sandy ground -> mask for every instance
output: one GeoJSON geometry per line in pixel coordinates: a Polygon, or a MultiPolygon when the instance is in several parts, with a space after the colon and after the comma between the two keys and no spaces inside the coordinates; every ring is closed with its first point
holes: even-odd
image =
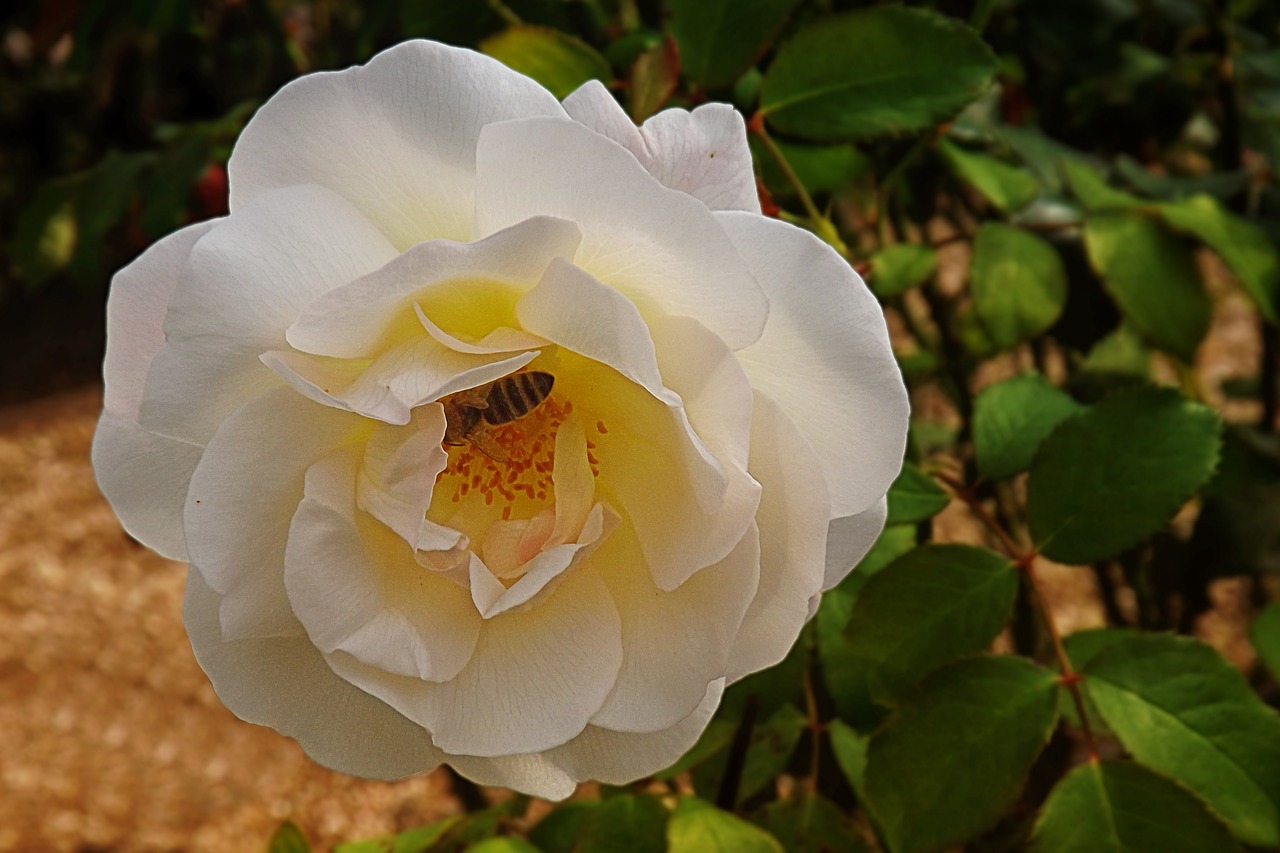
{"type": "Polygon", "coordinates": [[[294,742],[270,730],[242,722],[222,707],[191,654],[180,617],[186,566],[165,560],[127,538],[95,485],[87,456],[101,399],[99,389],[92,388],[0,411],[0,851],[261,851],[282,819],[293,818],[322,850],[335,843],[419,825],[459,810],[442,773],[395,783],[367,782],[327,771],[308,761],[294,742]]]}

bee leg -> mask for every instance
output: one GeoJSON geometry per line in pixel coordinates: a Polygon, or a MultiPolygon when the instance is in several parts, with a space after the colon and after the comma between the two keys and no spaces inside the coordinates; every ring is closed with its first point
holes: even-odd
{"type": "Polygon", "coordinates": [[[504,463],[509,460],[509,455],[504,447],[486,430],[480,428],[467,436],[467,440],[479,451],[494,461],[504,463]]]}

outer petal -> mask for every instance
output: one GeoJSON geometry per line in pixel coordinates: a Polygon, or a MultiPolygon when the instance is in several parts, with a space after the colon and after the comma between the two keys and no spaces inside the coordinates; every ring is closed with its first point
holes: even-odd
{"type": "Polygon", "coordinates": [[[665,592],[658,589],[649,574],[633,532],[622,527],[598,554],[597,563],[621,614],[624,656],[620,677],[602,708],[592,719],[592,725],[616,731],[647,732],[663,731],[689,715],[703,699],[709,684],[723,676],[743,638],[743,619],[757,594],[761,553],[755,529],[750,530],[731,553],[714,565],[701,569],[676,589],[665,592]]]}
{"type": "Polygon", "coordinates": [[[881,309],[856,273],[831,248],[810,233],[780,221],[742,213],[724,212],[715,214],[768,293],[771,306],[768,324],[760,340],[737,353],[755,389],[769,395],[792,418],[821,460],[831,498],[832,519],[860,513],[879,501],[899,472],[905,448],[909,405],[905,387],[891,350],[881,309]]]}
{"type": "Polygon", "coordinates": [[[336,676],[310,641],[304,635],[264,639],[224,640],[219,629],[220,596],[206,584],[194,567],[189,571],[183,618],[195,656],[225,706],[245,721],[269,726],[297,740],[311,758],[326,767],[367,778],[394,779],[435,768],[445,756],[431,746],[428,734],[379,700],[336,676]]]}
{"type": "Polygon", "coordinates": [[[566,98],[563,105],[570,117],[626,147],[665,186],[685,192],[702,201],[712,210],[741,210],[756,213],[761,211],[744,121],[739,113],[727,104],[705,104],[690,112],[682,109],[668,109],[652,117],[640,129],[636,127],[602,83],[593,79],[566,98]]]}
{"type": "Polygon", "coordinates": [[[632,298],[646,315],[669,313],[694,317],[737,349],[758,339],[769,308],[763,292],[705,205],[654,180],[624,148],[573,121],[539,118],[489,125],[481,133],[477,155],[476,221],[478,234],[486,235],[538,214],[573,220],[583,231],[583,243],[574,259],[578,266],[632,298]]]}
{"type": "Polygon", "coordinates": [[[95,434],[92,455],[98,483],[128,532],[166,557],[186,560],[186,548],[182,533],[181,510],[191,475],[202,451],[198,445],[145,432],[137,423],[144,385],[154,356],[164,345],[163,323],[181,270],[194,244],[218,222],[213,221],[190,226],[162,239],[114,277],[107,307],[108,340],[103,371],[105,385],[104,412],[95,434]]]}
{"type": "Polygon", "coordinates": [[[591,726],[569,743],[543,753],[487,758],[449,756],[448,761],[464,775],[480,784],[505,787],[551,800],[563,800],[573,793],[579,780],[594,779],[610,784],[625,784],[667,768],[692,747],[704,730],[719,704],[724,689],[724,679],[718,679],[709,685],[701,703],[683,720],[663,731],[640,734],[618,732],[591,726]]]}
{"type": "Polygon", "coordinates": [[[486,622],[471,660],[455,679],[439,685],[371,669],[341,651],[329,656],[329,662],[340,675],[380,698],[431,732],[436,747],[453,754],[492,756],[541,751],[562,744],[579,735],[602,704],[617,677],[622,657],[618,614],[603,583],[592,572],[572,572],[553,595],[533,609],[508,612],[486,622]]]}
{"type": "Polygon", "coordinates": [[[751,472],[762,484],[762,497],[756,520],[760,526],[761,569],[759,589],[744,620],[726,673],[730,683],[748,674],[780,662],[790,650],[809,616],[809,601],[823,589],[829,505],[821,464],[793,423],[774,402],[757,393],[752,425],[751,472]]]}
{"type": "Polygon", "coordinates": [[[318,184],[338,192],[371,218],[400,250],[431,238],[471,239],[476,140],[481,128],[493,122],[536,115],[564,115],[554,97],[536,83],[480,53],[417,40],[388,49],[360,68],[304,76],[287,85],[261,108],[242,133],[229,164],[232,211],[267,191],[289,185],[318,184]]]}
{"type": "Polygon", "coordinates": [[[380,524],[358,524],[354,500],[355,484],[362,457],[358,447],[342,448],[309,468],[306,475],[305,496],[293,517],[285,559],[284,581],[292,607],[316,646],[326,654],[343,652],[370,666],[410,678],[439,682],[455,677],[468,662],[475,647],[481,621],[465,589],[417,565],[409,546],[380,524]]]}
{"type": "Polygon", "coordinates": [[[307,185],[264,195],[205,235],[192,250],[163,327],[167,342],[154,359],[140,414],[143,427],[202,445],[237,406],[281,382],[258,360],[261,353],[287,347],[283,333],[304,306],[319,294],[382,266],[394,256],[394,249],[361,213],[329,190],[307,185]]]}
{"type": "Polygon", "coordinates": [[[284,591],[285,550],[291,519],[303,496],[304,474],[314,461],[326,456],[362,425],[358,417],[318,406],[286,388],[276,388],[251,401],[228,418],[210,442],[193,475],[184,510],[185,532],[191,560],[211,587],[222,595],[221,634],[228,639],[280,636],[301,632],[284,591]]]}
{"type": "Polygon", "coordinates": [[[887,498],[882,498],[867,510],[856,515],[832,519],[828,528],[826,558],[823,591],[833,588],[858,564],[874,544],[882,531],[887,517],[887,498]]]}

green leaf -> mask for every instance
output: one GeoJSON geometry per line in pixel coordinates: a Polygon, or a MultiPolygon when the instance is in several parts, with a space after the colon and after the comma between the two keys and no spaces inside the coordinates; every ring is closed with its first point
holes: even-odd
{"type": "Polygon", "coordinates": [[[985,656],[964,661],[942,668],[929,677],[869,743],[865,787],[867,804],[894,853],[915,853],[957,846],[994,824],[1017,799],[1026,775],[1057,723],[1057,675],[1022,658],[985,656]]]}
{"type": "Polygon", "coordinates": [[[1083,671],[1085,689],[1114,733],[1140,763],[1179,782],[1205,800],[1241,840],[1258,846],[1280,845],[1280,717],[1254,694],[1244,677],[1211,648],[1189,638],[1164,635],[1136,636],[1114,644],[1088,662],[1083,671]]]}
{"type": "Polygon", "coordinates": [[[1149,217],[1122,213],[1092,215],[1086,222],[1085,243],[1091,264],[1100,277],[1106,289],[1130,323],[1151,344],[1190,363],[1199,344],[1208,330],[1211,303],[1202,285],[1194,257],[1184,244],[1149,217]]]}
{"type": "Polygon", "coordinates": [[[670,0],[665,3],[670,15],[669,27],[679,46],[686,77],[705,88],[714,89],[730,86],[759,59],[772,43],[799,0],[670,0]]]}
{"type": "MultiPolygon", "coordinates": [[[[1064,648],[1074,670],[1078,673],[1098,654],[1118,642],[1137,635],[1135,629],[1123,628],[1102,628],[1077,631],[1064,639],[1064,648]]],[[[1078,730],[1082,729],[1074,699],[1068,690],[1061,692],[1060,711],[1064,719],[1078,730]]],[[[1109,735],[1110,731],[1086,692],[1082,692],[1082,699],[1095,735],[1109,735]]]]}
{"type": "Polygon", "coordinates": [[[1028,483],[1028,524],[1037,549],[1053,560],[1071,564],[1089,563],[1116,555],[1160,529],[1212,476],[1221,444],[1219,417],[1210,407],[1193,403],[1171,389],[1143,388],[1119,392],[1061,423],[1042,444],[1033,462],[1028,483]]]}
{"type": "Polygon", "coordinates": [[[529,840],[545,853],[576,853],[579,840],[590,817],[600,806],[600,802],[593,800],[580,800],[567,803],[556,808],[540,820],[529,833],[529,840]]]}
{"type": "Polygon", "coordinates": [[[841,717],[859,728],[869,730],[879,723],[882,713],[871,697],[869,677],[872,666],[871,662],[855,653],[844,636],[852,611],[855,598],[868,579],[902,555],[916,547],[916,531],[913,525],[886,526],[872,548],[854,570],[836,587],[823,595],[816,619],[816,632],[823,679],[841,717]]]}
{"type": "MultiPolygon", "coordinates": [[[[753,728],[740,780],[738,795],[740,800],[748,799],[773,781],[786,767],[807,725],[807,718],[794,705],[786,704],[771,714],[768,719],[753,728]]],[[[698,765],[693,772],[694,788],[701,793],[719,791],[728,757],[727,753],[720,753],[714,759],[698,765]]]]}
{"type": "Polygon", "coordinates": [[[1222,456],[1217,473],[1205,490],[1205,499],[1198,517],[1192,545],[1209,576],[1280,572],[1280,436],[1233,425],[1225,431],[1222,456]]]}
{"type": "Polygon", "coordinates": [[[849,818],[832,802],[817,794],[799,791],[794,797],[775,801],[765,806],[754,821],[775,836],[789,853],[830,853],[835,850],[844,853],[865,853],[867,846],[849,818]]]}
{"type": "Polygon", "coordinates": [[[1031,173],[1024,169],[1004,162],[986,154],[965,149],[943,138],[939,143],[939,151],[957,178],[978,190],[986,199],[1003,212],[1012,212],[1024,207],[1034,199],[1039,191],[1039,183],[1031,173]]]}
{"type": "Polygon", "coordinates": [[[494,837],[481,840],[471,845],[466,848],[467,853],[541,853],[538,848],[525,839],[517,837],[494,837]]]}
{"type": "MultiPolygon", "coordinates": [[[[872,161],[853,145],[814,145],[775,139],[776,144],[804,187],[812,194],[838,191],[847,188],[868,172],[872,161]]],[[[757,169],[767,188],[775,197],[793,198],[796,190],[770,153],[754,134],[749,136],[749,143],[757,169]]]]}
{"type": "Polygon", "coordinates": [[[1217,253],[1237,276],[1263,316],[1273,324],[1280,321],[1280,256],[1275,245],[1261,228],[1227,210],[1219,201],[1208,195],[1198,195],[1181,201],[1161,205],[1158,210],[1172,227],[1195,235],[1217,253]]]}
{"type": "Polygon", "coordinates": [[[424,853],[456,829],[465,823],[464,816],[456,815],[422,827],[413,828],[397,834],[370,839],[341,843],[334,848],[334,853],[424,853]]]}
{"type": "Polygon", "coordinates": [[[624,795],[609,798],[588,814],[582,836],[581,846],[577,848],[578,853],[612,853],[625,850],[629,853],[665,853],[668,810],[655,797],[640,795],[624,795]]]}
{"type": "Polygon", "coordinates": [[[955,658],[985,649],[1001,631],[1011,612],[1019,580],[1013,564],[991,551],[971,546],[930,544],[912,550],[869,580],[856,599],[846,635],[854,653],[875,663],[871,690],[887,705],[934,668],[955,658]]]}
{"type": "Polygon", "coordinates": [[[924,10],[882,6],[820,19],[783,44],[765,77],[761,93],[761,110],[771,125],[781,132],[818,140],[851,140],[919,130],[949,118],[987,89],[999,65],[993,52],[972,30],[954,20],[924,10]]]}
{"type": "Polygon", "coordinates": [[[1096,343],[1087,354],[1080,367],[1084,371],[1097,374],[1131,377],[1145,379],[1150,377],[1150,351],[1146,348],[1141,339],[1128,325],[1123,324],[1096,343]]]}
{"type": "Polygon", "coordinates": [[[973,432],[977,468],[983,478],[989,480],[1005,479],[1028,469],[1039,446],[1060,422],[1084,408],[1066,393],[1055,387],[1038,373],[1029,373],[990,385],[979,393],[974,403],[973,432]]]}
{"type": "Polygon", "coordinates": [[[286,821],[277,828],[268,845],[268,853],[310,853],[310,846],[305,837],[297,826],[291,821],[286,821]]]}
{"type": "Polygon", "coordinates": [[[1250,630],[1250,637],[1258,656],[1275,677],[1280,678],[1280,603],[1272,602],[1255,619],[1250,630]]]}
{"type": "Polygon", "coordinates": [[[684,797],[679,802],[668,824],[667,835],[669,853],[785,853],[781,844],[770,834],[696,797],[684,797]]]}
{"type": "Polygon", "coordinates": [[[1125,762],[1088,763],[1077,767],[1059,782],[1042,808],[1031,848],[1034,853],[1134,853],[1141,850],[1156,853],[1201,853],[1239,850],[1229,833],[1200,800],[1176,784],[1136,764],[1125,762]]]}
{"type": "Polygon", "coordinates": [[[837,718],[832,721],[828,730],[832,749],[838,764],[846,778],[859,797],[863,796],[868,748],[870,739],[837,718]]]}
{"type": "Polygon", "coordinates": [[[558,30],[539,26],[521,25],[508,28],[482,41],[479,46],[481,50],[511,68],[534,79],[545,87],[558,99],[562,99],[591,79],[607,81],[611,79],[612,73],[608,62],[600,53],[577,37],[558,30]]]}
{"type": "Polygon", "coordinates": [[[974,310],[995,346],[1006,349],[1046,331],[1057,319],[1066,305],[1067,279],[1064,265],[1057,251],[1042,238],[1018,228],[990,221],[980,228],[975,241],[971,273],[974,310]]]}
{"type": "Polygon", "coordinates": [[[668,38],[661,43],[641,53],[632,65],[630,72],[630,116],[638,125],[661,109],[671,97],[679,83],[680,60],[673,40],[668,38]]]}
{"type": "Polygon", "coordinates": [[[889,489],[887,495],[888,508],[887,525],[918,523],[929,519],[947,506],[950,500],[949,496],[932,478],[910,462],[904,462],[901,472],[889,489]]]}
{"type": "Polygon", "coordinates": [[[1060,162],[1060,167],[1072,192],[1089,211],[1132,210],[1151,206],[1148,202],[1123,191],[1110,187],[1102,176],[1086,163],[1073,159],[1064,158],[1060,162]]]}
{"type": "Polygon", "coordinates": [[[937,268],[937,253],[931,246],[905,243],[888,247],[875,255],[871,261],[871,268],[867,280],[874,293],[882,299],[891,299],[914,287],[921,285],[933,276],[937,268]]]}

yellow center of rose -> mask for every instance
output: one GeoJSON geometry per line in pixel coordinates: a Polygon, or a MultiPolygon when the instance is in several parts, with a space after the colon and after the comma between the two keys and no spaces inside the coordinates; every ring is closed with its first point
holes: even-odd
{"type": "MultiPolygon", "coordinates": [[[[511,519],[514,504],[522,498],[544,504],[554,493],[555,436],[560,425],[573,410],[573,403],[552,394],[527,416],[500,426],[487,428],[488,434],[506,455],[505,461],[497,461],[469,443],[449,450],[449,464],[437,479],[436,490],[449,495],[449,502],[456,504],[473,494],[487,506],[499,506],[503,520],[511,519]]],[[[587,442],[589,463],[594,477],[599,475],[598,461],[592,452],[597,444],[590,437],[587,442]]],[[[608,432],[602,420],[595,424],[596,437],[608,432]]]]}

